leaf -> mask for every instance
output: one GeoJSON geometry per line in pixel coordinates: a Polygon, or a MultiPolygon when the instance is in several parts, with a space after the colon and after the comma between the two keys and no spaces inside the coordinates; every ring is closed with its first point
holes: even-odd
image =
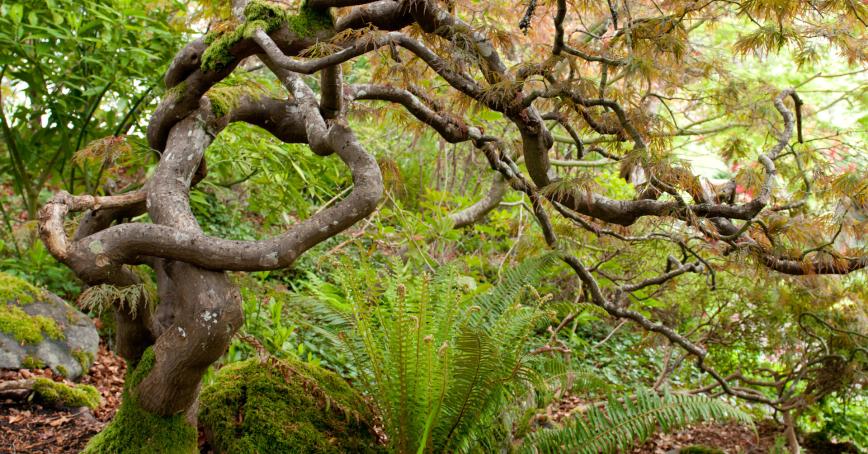
{"type": "Polygon", "coordinates": [[[8,16],[12,22],[16,25],[20,23],[23,17],[23,4],[14,4],[9,7],[8,16]]]}
{"type": "Polygon", "coordinates": [[[640,389],[634,396],[626,395],[620,398],[610,394],[607,404],[601,408],[593,406],[585,413],[572,419],[561,428],[541,430],[529,436],[523,445],[522,452],[533,453],[551,453],[564,452],[593,454],[598,453],[612,453],[624,450],[644,440],[657,431],[667,432],[698,421],[730,419],[745,423],[751,423],[751,416],[717,399],[697,395],[675,394],[666,393],[661,396],[649,391],[640,389]]]}

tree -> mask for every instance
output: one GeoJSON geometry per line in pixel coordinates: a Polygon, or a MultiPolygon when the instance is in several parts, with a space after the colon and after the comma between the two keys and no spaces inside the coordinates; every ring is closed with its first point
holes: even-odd
{"type": "MultiPolygon", "coordinates": [[[[751,53],[782,53],[807,66],[820,58],[821,49],[836,51],[854,63],[865,64],[865,2],[740,1],[732,2],[555,2],[544,6],[533,0],[517,15],[513,5],[488,1],[485,12],[471,2],[310,0],[300,5],[255,0],[245,5],[242,19],[227,19],[177,53],[164,78],[168,92],[150,119],[146,139],[162,158],[144,188],[117,195],[96,196],[59,193],[40,211],[40,233],[49,250],[89,285],[132,286],[142,280],[129,266],[145,264],[156,272],[160,303],[153,312],[144,309],[145,302],[116,304],[118,352],[133,365],[153,345],[154,366],[132,391],[144,411],[165,417],[185,412],[193,420],[199,382],[207,367],[221,355],[242,321],[238,292],[225,272],[284,269],[310,248],[352,226],[375,210],[384,192],[380,165],[355,137],[350,119],[364,100],[398,105],[449,143],[471,143],[496,173],[491,191],[476,204],[452,216],[457,228],[480,220],[497,205],[507,186],[526,195],[546,243],[578,277],[588,302],[662,336],[694,358],[699,369],[715,379],[711,389],[780,408],[783,401],[735,384],[709,364],[703,344],[633,308],[648,290],[689,274],[703,275],[714,289],[717,269],[733,264],[749,271],[748,262],[787,275],[848,274],[868,266],[864,244],[868,186],[857,175],[864,166],[854,149],[864,143],[864,134],[828,131],[796,89],[741,79],[720,62],[751,53]],[[346,197],[273,238],[257,241],[237,241],[205,236],[190,209],[188,191],[208,173],[203,154],[215,136],[232,121],[256,125],[287,143],[306,143],[317,156],[337,155],[352,173],[353,189],[346,197]],[[701,150],[741,169],[717,184],[697,174],[674,152],[687,138],[701,136],[712,145],[701,150]],[[288,99],[274,97],[232,76],[243,60],[256,55],[286,88],[288,99]],[[627,276],[608,276],[600,266],[612,258],[648,243],[663,244],[660,257],[648,257],[627,276]],[[698,42],[697,32],[718,23],[748,27],[744,35],[717,43],[698,42]],[[605,193],[594,181],[596,169],[616,164],[625,182],[619,194],[605,193]],[[346,83],[342,73],[353,68],[347,62],[367,57],[374,74],[370,83],[346,83]],[[74,212],[84,212],[74,237],[67,238],[63,219],[74,212]],[[603,255],[586,254],[583,243],[602,247],[603,255]],[[151,223],[127,221],[146,212],[151,223]],[[750,142],[762,144],[762,151],[751,150],[750,142]]],[[[840,97],[858,101],[859,88],[840,97]]]]}

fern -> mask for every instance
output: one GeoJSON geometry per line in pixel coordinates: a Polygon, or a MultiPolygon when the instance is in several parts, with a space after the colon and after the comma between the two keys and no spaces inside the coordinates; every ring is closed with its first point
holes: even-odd
{"type": "Polygon", "coordinates": [[[614,452],[625,449],[648,438],[652,434],[658,431],[666,432],[701,420],[730,419],[746,423],[752,422],[749,415],[719,400],[697,395],[665,394],[661,396],[646,390],[640,390],[634,397],[626,396],[619,400],[611,395],[605,409],[591,407],[585,414],[575,417],[561,428],[542,430],[531,435],[526,439],[522,451],[530,453],[553,453],[557,452],[590,453],[614,452]]]}
{"type": "Polygon", "coordinates": [[[533,373],[529,368],[526,354],[532,333],[546,315],[540,306],[544,300],[529,286],[540,278],[545,268],[554,261],[554,256],[545,256],[525,263],[506,272],[501,282],[487,291],[473,294],[454,269],[446,267],[434,275],[416,275],[393,262],[391,273],[383,274],[368,266],[338,267],[331,283],[315,279],[309,289],[315,298],[301,300],[316,321],[315,329],[338,346],[349,359],[358,375],[358,383],[372,398],[381,415],[392,449],[401,453],[442,452],[469,452],[500,443],[503,428],[499,427],[502,409],[532,381],[533,373]]]}

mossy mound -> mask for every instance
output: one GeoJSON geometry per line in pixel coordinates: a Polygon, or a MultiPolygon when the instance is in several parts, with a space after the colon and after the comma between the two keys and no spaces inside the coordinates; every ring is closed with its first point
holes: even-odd
{"type": "Polygon", "coordinates": [[[373,416],[362,397],[339,376],[326,370],[299,362],[270,360],[263,362],[255,359],[228,365],[217,372],[214,383],[201,392],[199,420],[216,451],[223,453],[346,453],[386,452],[378,443],[370,422],[373,416]]]}
{"type": "Polygon", "coordinates": [[[155,358],[153,351],[150,347],[143,355],[138,365],[127,377],[121,405],[116,415],[105,429],[90,440],[83,453],[88,454],[187,454],[198,453],[198,430],[186,422],[183,415],[164,417],[152,414],[140,408],[132,391],[147,376],[154,364],[155,358]]]}
{"type": "Polygon", "coordinates": [[[100,395],[98,390],[94,387],[90,385],[79,384],[72,386],[45,378],[36,378],[33,389],[38,398],[46,402],[61,406],[72,407],[87,407],[93,409],[98,407],[100,402],[100,395]]]}

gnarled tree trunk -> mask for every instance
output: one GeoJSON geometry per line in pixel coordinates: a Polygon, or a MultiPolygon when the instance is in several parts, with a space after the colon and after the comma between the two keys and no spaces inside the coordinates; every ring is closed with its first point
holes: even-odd
{"type": "MultiPolygon", "coordinates": [[[[243,322],[239,292],[226,275],[227,270],[266,270],[290,266],[302,252],[345,229],[372,212],[382,196],[382,179],[376,160],[360,146],[343,118],[340,71],[334,67],[323,72],[323,100],[319,103],[310,88],[294,73],[274,68],[292,95],[291,99],[252,98],[243,92],[229,113],[213,108],[206,94],[208,89],[230,73],[239,60],[259,50],[248,38],[228,47],[233,58],[220,69],[205,70],[200,67],[205,46],[198,40],[179,53],[165,78],[170,90],[150,121],[149,138],[152,147],[163,153],[155,172],[143,189],[133,193],[106,197],[80,196],[58,193],[40,212],[40,233],[51,254],[74,270],[88,285],[126,286],[141,283],[138,277],[128,266],[146,264],[156,271],[160,306],[151,314],[141,300],[136,308],[117,306],[117,350],[129,363],[136,364],[147,347],[154,347],[156,361],[145,378],[132,392],[142,409],[157,415],[170,416],[186,412],[189,422],[195,420],[195,404],[201,379],[208,366],[224,353],[231,339],[243,322]],[[278,237],[257,241],[235,241],[205,236],[189,208],[189,190],[205,173],[205,151],[212,140],[229,122],[242,121],[260,126],[286,142],[307,143],[319,155],[337,154],[352,172],[354,188],[349,197],[293,227],[278,237]],[[67,238],[62,226],[66,214],[77,211],[87,211],[73,240],[67,238]],[[147,211],[153,224],[120,223],[121,219],[147,211]]],[[[336,32],[333,28],[314,29],[303,35],[285,24],[271,32],[283,51],[296,52],[336,32]]],[[[322,11],[306,11],[301,14],[328,14],[322,11]]]]}

